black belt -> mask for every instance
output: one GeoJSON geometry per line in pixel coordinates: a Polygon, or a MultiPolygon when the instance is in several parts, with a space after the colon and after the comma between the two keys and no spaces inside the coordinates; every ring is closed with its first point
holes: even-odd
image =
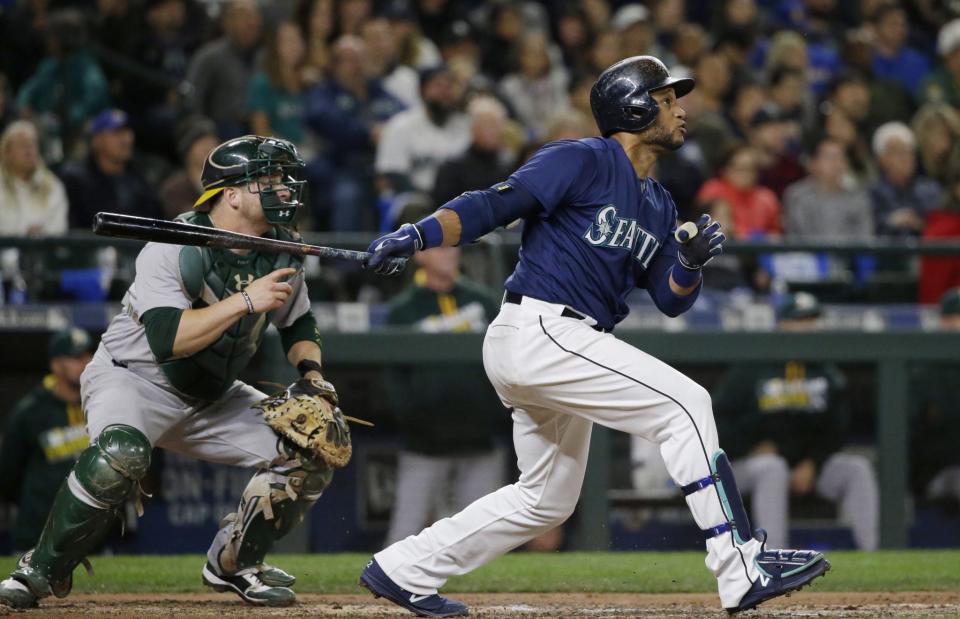
{"type": "MultiPolygon", "coordinates": [[[[504,303],[521,304],[524,295],[512,291],[507,291],[504,298],[504,303]]],[[[565,306],[560,316],[572,318],[579,320],[586,320],[586,316],[568,307],[565,306]]],[[[601,332],[609,332],[600,326],[595,324],[590,326],[595,330],[601,332]]]]}

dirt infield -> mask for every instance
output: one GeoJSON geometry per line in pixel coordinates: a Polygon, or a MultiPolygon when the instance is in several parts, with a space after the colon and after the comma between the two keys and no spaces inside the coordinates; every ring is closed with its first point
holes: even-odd
{"type": "MultiPolygon", "coordinates": [[[[166,617],[223,619],[227,617],[291,617],[376,619],[412,617],[406,611],[366,595],[301,595],[299,605],[284,609],[253,608],[226,594],[166,594],[145,596],[134,594],[105,594],[101,595],[75,595],[63,600],[46,601],[41,608],[28,611],[16,611],[0,606],[0,615],[65,618],[91,618],[166,617]]],[[[663,619],[720,618],[728,616],[718,606],[717,596],[710,594],[580,594],[562,593],[546,594],[525,593],[521,594],[467,594],[456,597],[471,605],[471,616],[488,619],[512,618],[525,619],[585,618],[596,619],[636,617],[663,619]]],[[[825,618],[906,617],[960,617],[960,592],[837,593],[811,591],[772,601],[764,605],[763,610],[744,613],[745,619],[809,617],[825,618]]]]}

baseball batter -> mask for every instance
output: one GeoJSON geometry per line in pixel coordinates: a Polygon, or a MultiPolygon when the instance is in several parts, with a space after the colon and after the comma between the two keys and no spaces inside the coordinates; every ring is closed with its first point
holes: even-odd
{"type": "Polygon", "coordinates": [[[643,56],[625,59],[608,68],[593,85],[590,104],[603,137],[549,143],[503,183],[456,197],[431,216],[373,241],[368,267],[382,269],[384,259],[438,246],[468,243],[499,226],[523,218],[524,228],[518,266],[507,282],[501,311],[487,330],[483,348],[484,369],[504,404],[512,409],[520,480],[476,501],[455,516],[440,521],[376,554],[361,574],[360,585],[422,616],[446,617],[467,615],[467,606],[436,593],[450,576],[467,573],[565,521],[575,508],[584,476],[594,422],[654,441],[706,539],[706,565],[717,578],[721,604],[733,613],[799,588],[830,568],[818,551],[766,550],[762,533],[752,531],[726,455],[719,447],[709,393],[686,376],[610,334],[627,313],[626,297],[636,286],[646,289],[662,312],[673,317],[691,308],[702,284],[701,267],[721,251],[721,227],[706,216],[677,230],[674,200],[649,174],[657,157],[684,144],[686,114],[677,100],[694,88],[693,79],[672,79],[659,59],[643,56]]]}
{"type": "MultiPolygon", "coordinates": [[[[63,598],[71,589],[73,569],[102,542],[128,498],[134,497],[139,509],[140,482],[149,468],[152,447],[160,447],[208,461],[258,469],[241,497],[238,511],[223,518],[202,571],[203,582],[217,590],[234,592],[249,603],[282,607],[295,601],[292,576],[263,562],[273,543],[298,523],[332,480],[333,467],[278,435],[254,406],[267,396],[236,379],[260,345],[268,322],[278,327],[288,359],[310,383],[332,390],[322,379],[319,340],[298,258],[285,254],[237,253],[227,250],[148,243],[136,259],[136,278],[123,299],[123,308],[109,326],[94,357],[81,378],[81,392],[91,446],[84,451],[58,493],[38,544],[23,556],[11,576],[0,584],[0,601],[13,607],[28,607],[52,593],[63,598]]],[[[208,155],[202,174],[204,190],[194,212],[181,217],[190,223],[274,238],[293,239],[286,227],[298,209],[303,162],[293,145],[280,139],[246,136],[221,144],[208,155]]]]}

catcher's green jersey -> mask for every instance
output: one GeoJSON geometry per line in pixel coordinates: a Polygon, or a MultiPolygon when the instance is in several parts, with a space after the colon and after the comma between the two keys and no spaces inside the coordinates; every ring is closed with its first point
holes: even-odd
{"type": "MultiPolygon", "coordinates": [[[[123,300],[124,311],[113,320],[103,338],[103,346],[114,360],[158,384],[171,386],[183,395],[204,400],[216,400],[233,383],[259,347],[269,322],[280,328],[288,327],[310,309],[302,269],[288,280],[295,291],[282,307],[270,313],[247,315],[233,324],[210,346],[190,356],[157,360],[150,347],[140,318],[153,308],[198,309],[211,305],[238,292],[257,279],[277,269],[288,267],[300,268],[300,261],[288,254],[238,254],[229,250],[149,243],[137,258],[135,279],[123,300]]],[[[209,218],[205,213],[190,213],[180,218],[190,223],[211,226],[209,218]]],[[[265,236],[287,240],[293,238],[286,230],[276,227],[265,236]]]]}

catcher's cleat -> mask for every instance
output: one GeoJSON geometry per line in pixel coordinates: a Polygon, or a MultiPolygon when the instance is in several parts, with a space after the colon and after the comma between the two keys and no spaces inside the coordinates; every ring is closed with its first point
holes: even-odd
{"type": "Polygon", "coordinates": [[[464,603],[448,599],[438,594],[418,595],[405,590],[392,581],[384,572],[375,559],[371,559],[360,576],[359,584],[370,591],[377,598],[382,597],[413,612],[419,617],[459,617],[469,615],[468,608],[464,603]]]}
{"type": "MultiPolygon", "coordinates": [[[[745,610],[749,610],[766,601],[798,590],[809,584],[816,578],[823,575],[832,567],[820,552],[809,550],[767,550],[763,546],[761,551],[754,560],[760,575],[741,600],[737,607],[726,609],[731,615],[745,610]]],[[[757,532],[761,537],[761,542],[765,544],[766,532],[759,528],[757,532]]]]}
{"type": "Polygon", "coordinates": [[[296,577],[282,569],[262,562],[257,568],[257,573],[262,583],[268,586],[279,587],[292,587],[296,581],[296,577]]]}
{"type": "Polygon", "coordinates": [[[296,602],[296,596],[292,589],[285,587],[267,585],[261,580],[256,568],[249,568],[230,575],[218,574],[209,562],[202,569],[202,579],[204,584],[220,592],[231,592],[235,593],[248,603],[262,606],[281,607],[290,606],[296,602]]]}
{"type": "Polygon", "coordinates": [[[36,607],[38,599],[26,585],[18,580],[13,578],[8,578],[0,582],[0,603],[9,607],[17,609],[30,608],[36,607]]]}

